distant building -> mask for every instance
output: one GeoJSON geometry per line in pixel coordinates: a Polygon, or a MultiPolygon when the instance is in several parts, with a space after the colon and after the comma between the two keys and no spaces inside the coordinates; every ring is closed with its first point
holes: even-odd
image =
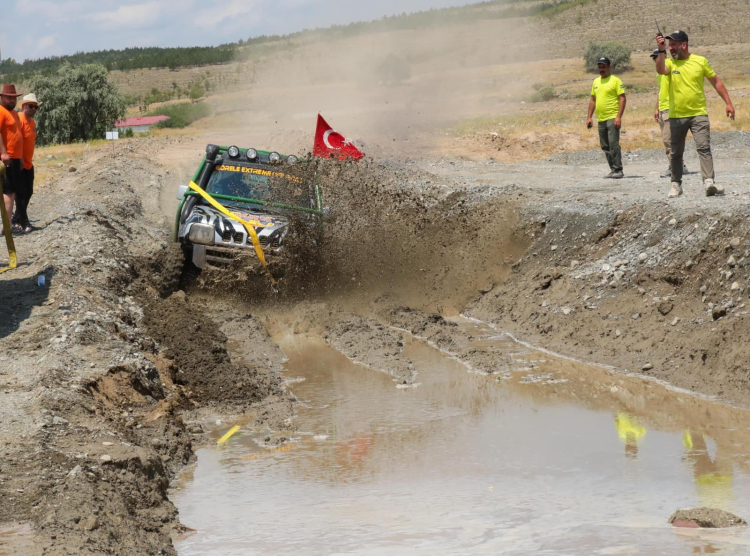
{"type": "Polygon", "coordinates": [[[149,116],[129,118],[120,121],[115,124],[115,128],[121,132],[131,128],[133,132],[137,133],[149,131],[150,127],[162,121],[170,119],[168,116],[160,115],[155,116],[149,116]]]}

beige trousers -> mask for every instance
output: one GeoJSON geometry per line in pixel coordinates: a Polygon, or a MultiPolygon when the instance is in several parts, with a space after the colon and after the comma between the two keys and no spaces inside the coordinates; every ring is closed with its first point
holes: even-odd
{"type": "Polygon", "coordinates": [[[702,176],[704,181],[709,178],[714,179],[714,168],[710,144],[710,126],[708,116],[696,116],[684,118],[669,118],[669,122],[671,137],[671,163],[672,181],[681,184],[683,173],[683,157],[688,130],[692,133],[699,157],[702,176]]]}

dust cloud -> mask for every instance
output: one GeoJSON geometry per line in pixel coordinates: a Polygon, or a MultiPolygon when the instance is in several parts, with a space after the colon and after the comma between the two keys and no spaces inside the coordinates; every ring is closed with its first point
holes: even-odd
{"type": "Polygon", "coordinates": [[[435,149],[448,128],[466,117],[491,115],[509,109],[504,105],[522,87],[530,86],[522,63],[535,55],[529,44],[538,22],[526,17],[510,19],[473,20],[428,28],[374,32],[339,37],[324,33],[286,39],[260,50],[254,64],[255,82],[244,90],[226,95],[215,107],[217,114],[232,112],[232,123],[244,128],[248,135],[262,136],[273,148],[298,153],[310,151],[317,112],[322,113],[336,129],[348,136],[370,156],[401,158],[422,155],[425,149],[435,149]]]}

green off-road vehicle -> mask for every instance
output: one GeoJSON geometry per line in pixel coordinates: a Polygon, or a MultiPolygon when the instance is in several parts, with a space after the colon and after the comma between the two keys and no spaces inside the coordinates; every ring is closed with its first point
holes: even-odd
{"type": "MultiPolygon", "coordinates": [[[[285,156],[275,152],[260,151],[251,148],[241,149],[235,146],[223,147],[210,144],[206,148],[206,154],[192,180],[202,189],[232,213],[253,225],[265,254],[278,254],[282,252],[291,220],[304,222],[311,227],[319,227],[323,214],[320,188],[305,177],[304,162],[293,156],[285,156]]],[[[220,265],[228,263],[243,251],[253,253],[254,246],[244,226],[236,220],[227,216],[212,206],[196,192],[184,185],[179,187],[177,197],[180,202],[176,216],[174,240],[181,243],[188,260],[201,270],[209,264],[220,265]]]]}

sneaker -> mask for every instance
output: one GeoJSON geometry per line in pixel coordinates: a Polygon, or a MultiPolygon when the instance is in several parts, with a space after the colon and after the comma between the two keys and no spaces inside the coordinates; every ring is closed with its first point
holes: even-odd
{"type": "Polygon", "coordinates": [[[714,183],[714,179],[709,178],[704,181],[705,190],[708,197],[713,196],[717,193],[717,188],[714,183]]]}
{"type": "Polygon", "coordinates": [[[683,174],[685,174],[689,173],[687,166],[684,163],[683,165],[683,169],[682,167],[683,174]]]}
{"type": "Polygon", "coordinates": [[[671,188],[668,197],[671,198],[675,198],[680,196],[683,194],[682,185],[676,182],[672,182],[671,184],[671,188]]]}
{"type": "Polygon", "coordinates": [[[662,178],[671,178],[671,169],[669,168],[659,176],[662,178]]]}
{"type": "Polygon", "coordinates": [[[622,179],[624,176],[623,171],[616,171],[618,172],[614,172],[609,176],[613,179],[622,179]]]}
{"type": "Polygon", "coordinates": [[[603,177],[604,179],[608,179],[612,178],[615,172],[613,171],[611,171],[611,172],[603,177]]]}
{"type": "Polygon", "coordinates": [[[716,195],[723,195],[725,194],[725,190],[723,186],[721,185],[715,185],[716,189],[716,195]]]}

